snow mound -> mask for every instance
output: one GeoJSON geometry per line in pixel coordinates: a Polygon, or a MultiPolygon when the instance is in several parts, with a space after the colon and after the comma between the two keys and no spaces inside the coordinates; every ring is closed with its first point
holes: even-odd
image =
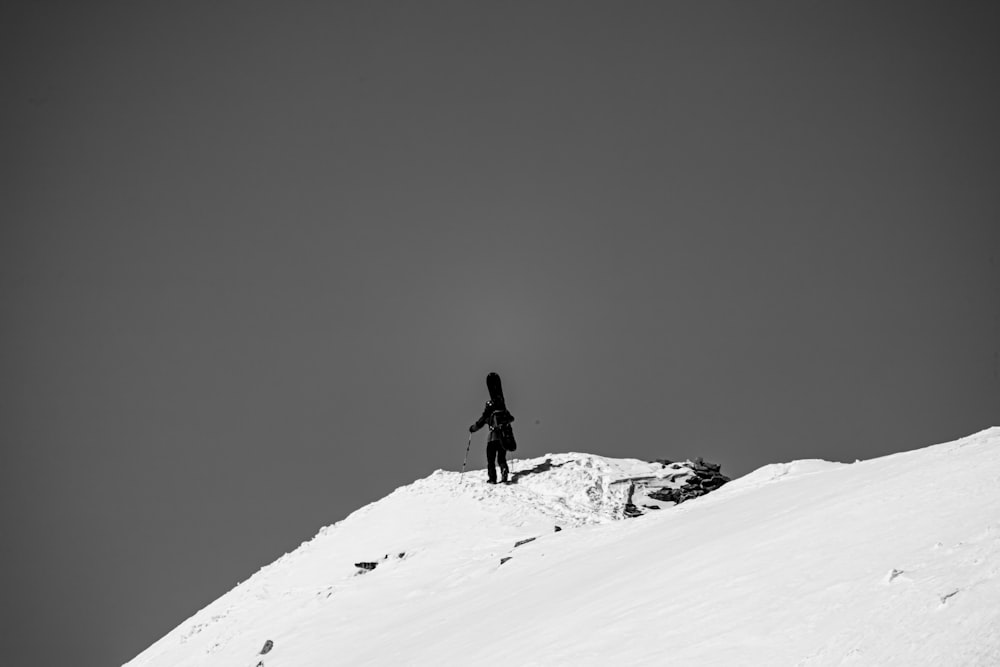
{"type": "Polygon", "coordinates": [[[439,471],[353,513],[217,600],[128,663],[132,667],[389,665],[761,665],[998,665],[1000,655],[1000,429],[992,429],[963,440],[848,465],[813,460],[766,466],[708,496],[622,522],[622,488],[635,493],[685,484],[701,463],[660,464],[579,454],[555,454],[516,462],[512,486],[487,486],[483,474],[439,471]]]}
{"type": "MultiPolygon", "coordinates": [[[[632,459],[615,459],[579,453],[563,453],[511,462],[511,484],[488,485],[483,469],[462,473],[440,470],[358,510],[336,524],[322,528],[314,538],[269,565],[187,621],[128,664],[179,667],[183,665],[169,648],[180,645],[205,656],[218,656],[221,665],[234,658],[228,650],[254,618],[292,612],[333,596],[349,599],[360,591],[359,574],[378,573],[365,581],[393,582],[394,573],[410,571],[419,562],[420,584],[406,590],[404,597],[419,597],[434,590],[450,590],[486,567],[493,568],[516,546],[564,529],[625,519],[635,480],[678,488],[695,474],[688,463],[661,464],[632,459]]],[[[202,665],[205,658],[199,657],[189,664],[202,665]]]]}
{"type": "Polygon", "coordinates": [[[786,463],[768,464],[734,481],[727,487],[727,491],[731,492],[736,489],[741,489],[771,483],[780,479],[832,470],[843,466],[846,464],[817,459],[805,459],[786,463]]]}

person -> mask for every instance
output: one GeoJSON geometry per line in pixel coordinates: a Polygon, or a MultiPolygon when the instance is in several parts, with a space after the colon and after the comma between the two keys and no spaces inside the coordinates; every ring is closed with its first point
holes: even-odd
{"type": "Polygon", "coordinates": [[[481,417],[468,428],[471,434],[479,430],[485,425],[489,424],[490,431],[487,442],[488,481],[491,485],[497,483],[496,466],[500,469],[502,483],[507,483],[509,472],[506,457],[507,449],[503,433],[510,431],[509,422],[513,420],[506,408],[499,375],[493,372],[487,374],[486,382],[490,398],[486,403],[481,417]],[[506,420],[502,419],[498,420],[501,415],[506,416],[506,420]]]}

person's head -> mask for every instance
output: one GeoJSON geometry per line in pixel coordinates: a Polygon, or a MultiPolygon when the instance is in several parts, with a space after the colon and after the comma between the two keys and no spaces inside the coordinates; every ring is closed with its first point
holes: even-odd
{"type": "Polygon", "coordinates": [[[500,377],[496,372],[490,372],[485,379],[491,400],[495,402],[503,402],[503,396],[500,377]]]}

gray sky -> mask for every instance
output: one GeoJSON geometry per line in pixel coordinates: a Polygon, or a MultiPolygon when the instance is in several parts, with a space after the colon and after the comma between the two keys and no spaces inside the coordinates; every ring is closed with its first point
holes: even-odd
{"type": "MultiPolygon", "coordinates": [[[[5,657],[13,664],[115,665],[129,659],[200,608],[328,523],[437,468],[460,469],[469,425],[481,412],[488,370],[501,374],[523,457],[570,450],[642,458],[703,456],[737,476],[766,463],[812,457],[851,461],[956,438],[1000,422],[1000,52],[998,11],[947,3],[887,7],[880,3],[574,3],[7,2],[0,10],[0,304],[0,415],[5,657]]],[[[469,460],[484,465],[482,432],[469,460]]]]}

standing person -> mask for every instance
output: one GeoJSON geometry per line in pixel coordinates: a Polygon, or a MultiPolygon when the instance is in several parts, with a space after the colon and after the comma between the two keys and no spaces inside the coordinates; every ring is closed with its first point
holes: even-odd
{"type": "Polygon", "coordinates": [[[507,484],[509,472],[506,459],[506,451],[517,449],[510,424],[514,419],[506,407],[499,375],[492,372],[487,375],[486,382],[490,398],[486,403],[482,415],[469,429],[472,434],[488,424],[490,430],[487,445],[488,483],[497,484],[496,466],[498,464],[500,469],[502,482],[507,484]]]}

